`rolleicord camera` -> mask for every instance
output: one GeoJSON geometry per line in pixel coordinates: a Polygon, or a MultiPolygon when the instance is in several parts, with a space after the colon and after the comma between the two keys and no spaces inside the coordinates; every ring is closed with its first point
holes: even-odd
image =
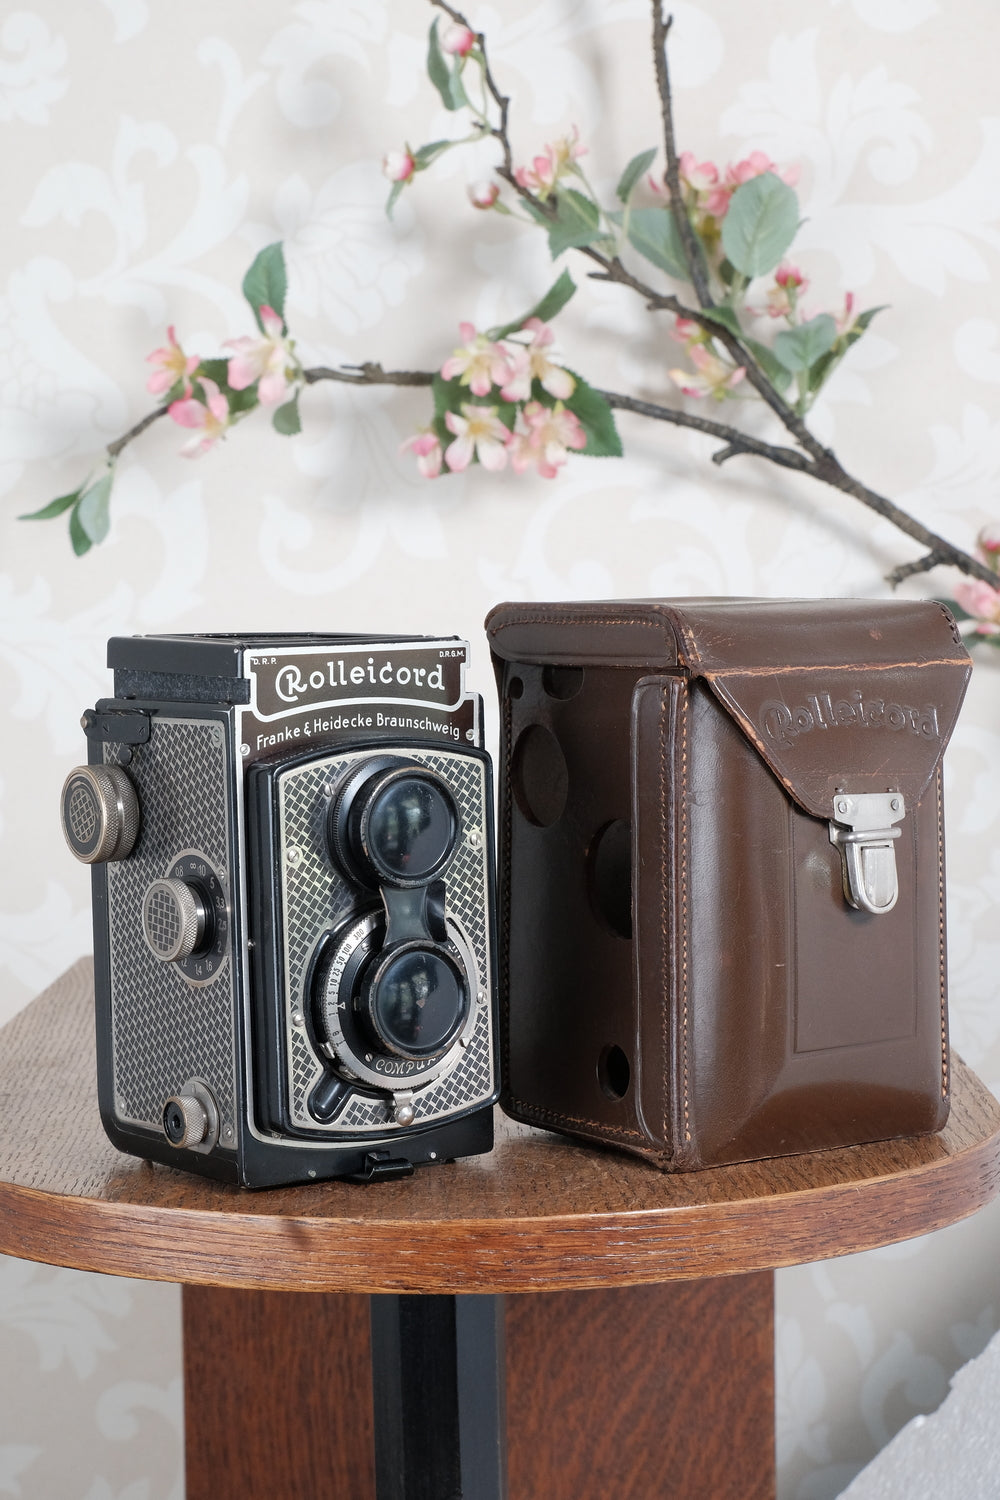
{"type": "Polygon", "coordinates": [[[93,866],[99,1101],[108,1136],[122,1150],[253,1187],[346,1176],[369,1180],[406,1174],[417,1164],[485,1152],[492,1146],[492,1104],[497,1094],[494,1035],[491,770],[482,742],[482,701],[465,690],[466,643],[452,638],[354,636],[194,635],[111,639],[115,695],[83,715],[90,760],[67,777],[62,800],[63,829],[74,855],[93,866]]]}

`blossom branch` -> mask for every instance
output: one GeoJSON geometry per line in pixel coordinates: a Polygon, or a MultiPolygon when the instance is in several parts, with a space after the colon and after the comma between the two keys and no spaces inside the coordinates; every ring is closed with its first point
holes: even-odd
{"type": "Polygon", "coordinates": [[[699,246],[683,202],[673,117],[672,98],[667,62],[667,41],[674,17],[664,18],[661,0],[653,0],[653,41],[654,63],[661,108],[666,166],[665,179],[669,191],[671,208],[698,301],[703,309],[714,304],[699,246]]]}
{"type": "Polygon", "coordinates": [[[118,439],[107,445],[106,451],[111,461],[115,461],[126,446],[140,436],[156,421],[160,418],[167,415],[167,408],[161,406],[148,413],[138,422],[118,439]]]}

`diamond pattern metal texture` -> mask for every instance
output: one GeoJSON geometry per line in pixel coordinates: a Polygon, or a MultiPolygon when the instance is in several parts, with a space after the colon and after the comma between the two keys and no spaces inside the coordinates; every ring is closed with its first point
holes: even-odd
{"type": "MultiPolygon", "coordinates": [[[[167,876],[180,853],[197,850],[217,873],[231,903],[227,766],[224,730],[220,721],[167,719],[155,714],[149,743],[134,747],[126,770],[138,794],[141,823],[138,841],[128,858],[108,865],[113,1073],[118,1121],[160,1129],[163,1104],[192,1076],[206,1081],[217,1101],[223,1135],[232,1142],[236,1137],[235,1012],[231,953],[211,983],[188,983],[175,964],[156,960],[143,936],[142,910],[145,894],[153,881],[167,876]]],[[[105,763],[119,764],[120,746],[105,745],[105,763]]]]}
{"type": "MultiPolygon", "coordinates": [[[[326,846],[325,823],[331,789],[353,762],[370,757],[370,751],[336,754],[280,777],[281,842],[285,857],[282,878],[285,938],[284,958],[290,1108],[294,1122],[313,1131],[322,1129],[305,1109],[306,1099],[324,1069],[303,1030],[290,1022],[293,1013],[305,1010],[310,1000],[304,989],[310,961],[320,937],[357,910],[357,894],[334,867],[326,846]]],[[[485,819],[485,771],[479,759],[442,749],[393,744],[393,752],[423,763],[443,778],[454,793],[463,822],[463,841],[445,875],[448,913],[461,924],[477,962],[479,990],[486,996],[468,1046],[449,1073],[414,1093],[415,1123],[426,1123],[489,1100],[493,1092],[494,1053],[489,999],[492,981],[488,936],[488,854],[485,819]]],[[[358,1093],[325,1131],[330,1134],[382,1132],[391,1121],[386,1101],[358,1093]]]]}

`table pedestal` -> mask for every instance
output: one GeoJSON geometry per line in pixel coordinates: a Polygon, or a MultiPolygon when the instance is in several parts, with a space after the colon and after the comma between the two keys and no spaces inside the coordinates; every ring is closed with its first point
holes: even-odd
{"type": "MultiPolygon", "coordinates": [[[[772,1274],[764,1273],[634,1288],[511,1295],[500,1300],[505,1345],[506,1435],[510,1500],[575,1500],[612,1495],[618,1500],[659,1500],[674,1493],[690,1500],[762,1500],[774,1495],[772,1274]]],[[[412,1467],[384,1462],[404,1448],[380,1422],[382,1468],[376,1455],[370,1300],[360,1295],[247,1291],[188,1286],[184,1292],[185,1408],[188,1500],[246,1500],[248,1493],[283,1500],[315,1496],[330,1500],[485,1500],[498,1470],[495,1448],[467,1461],[465,1486],[445,1490],[432,1486],[447,1458],[449,1421],[462,1411],[432,1413],[424,1434],[438,1434],[433,1456],[416,1445],[412,1467]]],[[[403,1384],[422,1376],[410,1363],[399,1370],[403,1384]]],[[[456,1302],[492,1303],[493,1299],[459,1297],[456,1302]]],[[[487,1430],[480,1415],[472,1442],[487,1430]]]]}

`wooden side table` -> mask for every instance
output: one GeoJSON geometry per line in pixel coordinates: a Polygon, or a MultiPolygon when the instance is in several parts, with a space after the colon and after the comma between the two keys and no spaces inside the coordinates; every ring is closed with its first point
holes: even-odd
{"type": "Polygon", "coordinates": [[[183,1282],[187,1500],[368,1500],[396,1495],[393,1467],[409,1468],[405,1499],[497,1494],[507,1464],[510,1500],[661,1500],[762,1500],[774,1494],[773,1389],[773,1268],[875,1247],[928,1232],[972,1214],[1000,1191],[1000,1105],[957,1059],[951,1121],[940,1135],[668,1176],[625,1156],[579,1146],[501,1119],[495,1153],[367,1187],[341,1183],[250,1193],[119,1155],[103,1136],[95,1101],[91,964],[83,960],[3,1029],[0,1053],[0,1252],[101,1273],[183,1282]],[[432,1447],[443,1431],[456,1446],[455,1475],[443,1480],[409,1444],[416,1429],[432,1447]]]}

